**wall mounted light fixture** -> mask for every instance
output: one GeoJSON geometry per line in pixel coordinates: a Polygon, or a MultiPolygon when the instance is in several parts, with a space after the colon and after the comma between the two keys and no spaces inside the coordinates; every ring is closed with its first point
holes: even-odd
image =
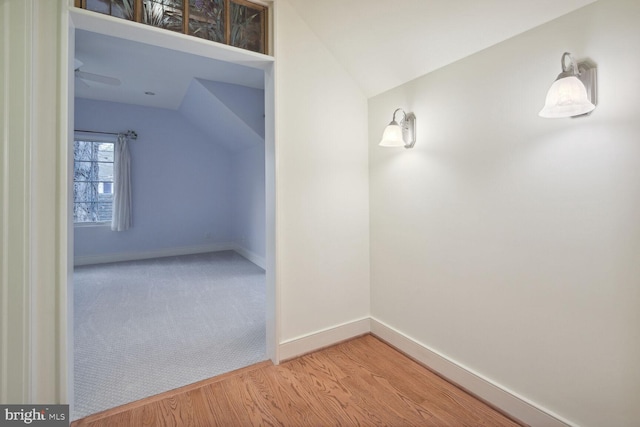
{"type": "Polygon", "coordinates": [[[392,119],[389,125],[385,128],[382,139],[379,145],[385,147],[398,147],[413,148],[416,141],[416,116],[412,113],[406,113],[403,109],[399,108],[394,111],[392,119]],[[399,122],[395,120],[397,112],[402,112],[402,117],[399,122]]]}
{"type": "Polygon", "coordinates": [[[586,115],[594,110],[597,102],[596,83],[596,66],[586,61],[577,63],[570,53],[566,52],[561,59],[562,73],[559,74],[556,80],[552,85],[547,94],[544,108],[540,111],[539,116],[546,118],[556,118],[573,117],[586,115]]]}

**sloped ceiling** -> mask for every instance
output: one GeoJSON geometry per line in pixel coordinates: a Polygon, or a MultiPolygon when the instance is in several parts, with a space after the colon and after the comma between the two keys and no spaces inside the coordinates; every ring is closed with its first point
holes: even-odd
{"type": "Polygon", "coordinates": [[[256,89],[193,78],[178,110],[186,120],[210,137],[214,141],[231,151],[258,146],[264,144],[264,90],[256,89]]]}
{"type": "MultiPolygon", "coordinates": [[[[284,0],[289,2],[322,42],[353,77],[366,95],[370,97],[397,86],[597,0],[284,0]]],[[[76,58],[83,62],[82,71],[118,78],[122,83],[119,87],[76,81],[76,93],[78,97],[173,109],[178,109],[192,80],[197,78],[259,89],[264,88],[264,73],[260,70],[88,31],[78,30],[76,34],[76,58]],[[155,96],[147,96],[144,92],[154,92],[155,96]]],[[[561,53],[563,47],[549,47],[561,53]]]]}
{"type": "MultiPolygon", "coordinates": [[[[379,94],[556,18],[591,3],[597,0],[355,0],[288,0],[297,12],[324,44],[353,77],[368,97],[379,94]]],[[[557,48],[560,56],[562,47],[550,46],[550,50],[557,48]]]]}

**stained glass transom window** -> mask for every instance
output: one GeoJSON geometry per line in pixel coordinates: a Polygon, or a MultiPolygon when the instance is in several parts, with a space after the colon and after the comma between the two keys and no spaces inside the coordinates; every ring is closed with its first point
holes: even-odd
{"type": "Polygon", "coordinates": [[[76,6],[89,10],[169,30],[174,31],[260,53],[268,53],[267,32],[267,7],[249,0],[75,0],[76,6]]]}

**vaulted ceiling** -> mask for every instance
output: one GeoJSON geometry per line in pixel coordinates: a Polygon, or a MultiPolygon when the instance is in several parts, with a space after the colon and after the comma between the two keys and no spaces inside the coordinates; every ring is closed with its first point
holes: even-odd
{"type": "Polygon", "coordinates": [[[288,0],[297,12],[361,87],[368,97],[378,94],[442,67],[593,2],[597,0],[357,0],[288,0]]]}
{"type": "MultiPolygon", "coordinates": [[[[288,2],[353,78],[368,98],[381,93],[595,1],[591,0],[295,0],[275,0],[288,2]]],[[[263,72],[258,69],[211,59],[87,31],[78,31],[76,39],[76,58],[83,62],[82,71],[118,78],[123,83],[116,87],[89,82],[76,84],[76,94],[80,97],[174,109],[178,108],[192,80],[196,78],[257,88],[263,88],[263,72]],[[143,92],[154,92],[156,96],[148,96],[143,92]]]]}

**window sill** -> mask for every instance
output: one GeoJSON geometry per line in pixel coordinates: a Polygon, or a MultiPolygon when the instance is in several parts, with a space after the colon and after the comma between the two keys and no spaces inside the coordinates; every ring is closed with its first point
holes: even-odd
{"type": "Polygon", "coordinates": [[[111,223],[112,222],[94,222],[88,223],[90,222],[86,222],[84,223],[74,223],[74,228],[82,228],[103,227],[110,227],[111,223]]]}

